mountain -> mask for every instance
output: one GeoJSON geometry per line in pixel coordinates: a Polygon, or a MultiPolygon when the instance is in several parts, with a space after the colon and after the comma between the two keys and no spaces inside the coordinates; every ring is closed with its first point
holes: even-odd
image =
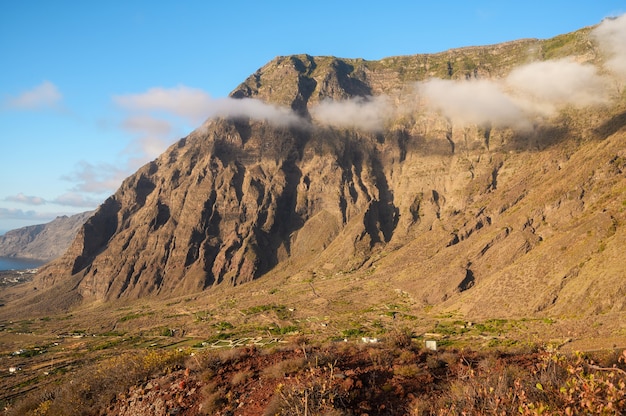
{"type": "Polygon", "coordinates": [[[39,290],[31,305],[55,302],[64,307],[82,302],[175,296],[242,284],[258,279],[331,279],[345,275],[373,283],[377,291],[390,286],[422,308],[442,307],[472,315],[595,314],[626,310],[626,282],[622,259],[625,240],[626,168],[624,83],[612,70],[612,59],[595,27],[545,40],[528,39],[497,45],[456,49],[434,54],[394,57],[373,61],[302,55],[275,58],[232,91],[229,103],[240,112],[214,117],[128,178],[85,223],[65,254],[41,270],[35,280],[39,290]]]}
{"type": "Polygon", "coordinates": [[[0,256],[5,257],[15,257],[49,261],[61,256],[68,248],[76,236],[80,228],[94,211],[90,211],[68,216],[60,216],[48,223],[24,227],[6,232],[4,235],[0,236],[0,256]]]}

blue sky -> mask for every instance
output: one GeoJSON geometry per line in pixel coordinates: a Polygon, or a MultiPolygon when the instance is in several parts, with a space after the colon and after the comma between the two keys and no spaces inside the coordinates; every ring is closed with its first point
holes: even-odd
{"type": "Polygon", "coordinates": [[[2,0],[0,6],[0,233],[27,225],[48,222],[56,216],[93,209],[118,187],[122,179],[199,125],[208,116],[201,109],[220,107],[223,98],[250,74],[276,56],[301,53],[371,59],[397,55],[437,52],[456,47],[491,44],[522,38],[547,38],[598,23],[605,17],[626,13],[624,1],[573,2],[569,1],[458,1],[436,2],[396,1],[324,1],[308,2],[280,1],[109,1],[105,2],[2,0]]]}

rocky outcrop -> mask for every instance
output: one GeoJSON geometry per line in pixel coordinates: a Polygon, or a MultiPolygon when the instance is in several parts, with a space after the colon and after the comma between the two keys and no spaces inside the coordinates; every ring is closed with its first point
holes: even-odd
{"type": "Polygon", "coordinates": [[[49,223],[29,226],[9,231],[0,237],[0,256],[7,257],[15,257],[33,259],[44,261],[49,261],[62,255],[70,245],[83,224],[93,212],[91,211],[69,216],[60,216],[49,223]]]}
{"type": "MultiPolygon", "coordinates": [[[[244,118],[212,119],[124,181],[119,190],[87,221],[64,256],[41,271],[36,281],[41,288],[51,287],[71,277],[78,282],[72,290],[87,301],[191,293],[222,285],[238,285],[265,275],[279,266],[294,271],[332,263],[348,274],[378,264],[377,272],[384,273],[424,305],[465,300],[464,307],[471,309],[470,297],[505,308],[512,304],[539,311],[558,304],[559,294],[567,288],[544,276],[574,276],[569,271],[577,264],[591,264],[593,251],[578,250],[557,268],[538,267],[558,242],[554,237],[548,245],[545,240],[590,218],[598,218],[593,241],[609,239],[599,204],[623,181],[620,142],[624,121],[621,105],[605,112],[571,109],[522,132],[492,125],[461,125],[446,117],[412,107],[406,95],[415,94],[412,83],[432,76],[448,79],[499,77],[523,62],[573,54],[592,64],[597,57],[585,30],[563,42],[527,40],[489,47],[458,49],[439,54],[389,58],[375,62],[303,55],[277,58],[263,67],[233,91],[233,99],[254,98],[293,109],[305,122],[298,124],[280,125],[244,118]],[[333,127],[319,123],[312,114],[314,106],[328,99],[363,99],[384,94],[400,111],[380,129],[333,127]],[[607,160],[617,160],[606,178],[607,188],[598,188],[589,196],[595,180],[564,167],[570,159],[584,160],[586,152],[594,152],[587,174],[607,160]],[[549,299],[510,301],[512,292],[533,286],[554,292],[549,299]]],[[[620,234],[622,212],[612,205],[609,212],[616,219],[616,234],[620,234]]]]}

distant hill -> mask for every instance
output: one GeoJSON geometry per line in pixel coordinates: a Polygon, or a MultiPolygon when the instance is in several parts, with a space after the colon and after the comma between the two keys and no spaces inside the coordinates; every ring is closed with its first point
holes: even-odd
{"type": "Polygon", "coordinates": [[[69,246],[75,237],[79,229],[84,223],[93,213],[93,211],[89,211],[69,216],[60,216],[48,223],[29,226],[9,231],[0,237],[0,256],[5,257],[13,257],[26,258],[47,261],[52,260],[60,256],[69,246]]]}

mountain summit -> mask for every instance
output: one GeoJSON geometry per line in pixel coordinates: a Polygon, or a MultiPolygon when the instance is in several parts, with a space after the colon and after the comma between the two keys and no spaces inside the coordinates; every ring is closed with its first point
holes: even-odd
{"type": "Polygon", "coordinates": [[[39,294],[30,302],[55,302],[60,306],[93,301],[195,293],[220,285],[239,285],[255,279],[301,275],[323,278],[347,275],[389,283],[422,306],[442,305],[475,314],[596,313],[626,309],[626,286],[622,258],[625,239],[626,171],[624,77],[619,71],[619,48],[611,48],[610,28],[624,26],[623,18],[547,40],[523,40],[490,46],[455,49],[440,53],[386,58],[379,61],[301,55],[276,58],[245,80],[225,103],[224,114],[211,119],[127,179],[84,225],[68,251],[41,271],[36,279],[39,294]]]}

